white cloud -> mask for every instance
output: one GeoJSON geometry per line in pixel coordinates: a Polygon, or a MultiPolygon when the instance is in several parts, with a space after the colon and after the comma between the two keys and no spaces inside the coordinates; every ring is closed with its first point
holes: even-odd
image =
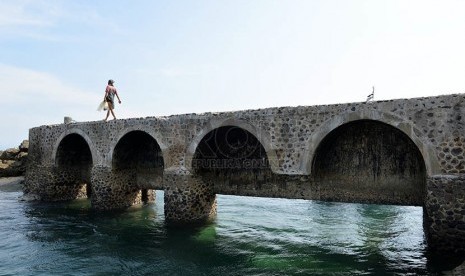
{"type": "Polygon", "coordinates": [[[41,27],[52,26],[53,18],[57,16],[57,9],[52,7],[54,6],[49,3],[51,2],[37,1],[18,0],[16,1],[4,1],[0,2],[0,27],[10,27],[8,28],[19,26],[37,27],[41,27]]]}
{"type": "Polygon", "coordinates": [[[53,75],[47,73],[0,64],[0,107],[0,125],[3,129],[0,144],[0,148],[10,147],[14,146],[20,141],[27,138],[27,130],[32,127],[46,124],[61,123],[64,116],[70,116],[82,120],[95,120],[101,118],[95,112],[97,106],[103,95],[102,93],[97,94],[75,88],[64,83],[53,75]]]}
{"type": "Polygon", "coordinates": [[[122,33],[123,30],[117,22],[100,13],[92,6],[73,1],[35,0],[16,0],[12,1],[6,0],[0,2],[0,33],[8,34],[11,37],[28,37],[36,40],[57,41],[72,41],[74,36],[74,40],[78,39],[78,33],[88,33],[95,30],[101,30],[112,33],[122,33]],[[74,31],[64,32],[58,31],[62,28],[74,31]]]}
{"type": "Polygon", "coordinates": [[[2,88],[0,91],[1,102],[8,104],[33,101],[35,102],[52,103],[56,102],[65,103],[86,102],[94,97],[87,92],[77,90],[78,89],[68,86],[52,75],[44,72],[42,72],[0,64],[0,85],[2,88]]]}

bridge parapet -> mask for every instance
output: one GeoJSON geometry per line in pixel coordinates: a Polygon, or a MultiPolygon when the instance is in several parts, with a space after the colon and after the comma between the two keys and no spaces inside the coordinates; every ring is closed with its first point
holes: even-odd
{"type": "Polygon", "coordinates": [[[31,156],[33,163],[54,165],[58,145],[65,136],[74,133],[81,135],[89,145],[95,165],[111,166],[113,149],[120,139],[127,133],[137,130],[144,131],[153,137],[161,147],[165,160],[165,167],[178,166],[191,167],[191,160],[196,148],[202,137],[210,131],[222,126],[234,126],[245,129],[257,138],[265,148],[275,173],[305,175],[311,174],[311,164],[315,152],[321,141],[333,130],[346,123],[359,120],[372,120],[388,124],[403,131],[417,146],[423,155],[426,162],[429,176],[441,173],[465,173],[465,166],[459,164],[465,155],[464,146],[465,142],[464,117],[465,108],[463,95],[448,95],[435,97],[362,103],[354,103],[318,106],[269,108],[260,110],[250,110],[231,112],[176,115],[167,117],[155,117],[128,119],[109,122],[91,122],[64,124],[38,127],[30,130],[31,156]]]}

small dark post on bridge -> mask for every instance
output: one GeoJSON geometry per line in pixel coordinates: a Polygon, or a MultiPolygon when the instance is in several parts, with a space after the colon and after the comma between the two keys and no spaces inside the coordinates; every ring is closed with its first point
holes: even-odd
{"type": "Polygon", "coordinates": [[[375,89],[373,85],[372,89],[373,89],[371,94],[368,95],[366,101],[367,102],[368,102],[374,99],[374,95],[375,89]]]}

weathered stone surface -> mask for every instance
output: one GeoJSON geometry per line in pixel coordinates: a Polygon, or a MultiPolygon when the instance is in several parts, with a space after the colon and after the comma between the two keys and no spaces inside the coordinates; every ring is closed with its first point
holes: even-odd
{"type": "Polygon", "coordinates": [[[425,225],[428,230],[427,237],[430,247],[436,250],[445,251],[453,251],[465,253],[465,218],[463,214],[465,210],[465,176],[441,175],[432,177],[427,180],[427,193],[424,210],[425,214],[425,225]]]}
{"type": "Polygon", "coordinates": [[[452,270],[450,271],[443,272],[443,275],[448,276],[461,276],[465,275],[465,262],[463,263],[452,270]]]}
{"type": "Polygon", "coordinates": [[[177,169],[179,170],[171,170],[169,173],[165,174],[165,182],[172,184],[168,187],[166,187],[164,196],[165,208],[165,218],[168,223],[173,224],[197,224],[211,220],[216,216],[217,210],[216,195],[213,191],[213,186],[205,183],[199,178],[193,176],[182,168],[177,169]]]}
{"type": "Polygon", "coordinates": [[[140,203],[138,198],[140,189],[136,185],[135,172],[127,173],[119,171],[114,171],[106,167],[93,167],[91,179],[92,187],[92,194],[91,201],[93,208],[101,210],[124,209],[134,204],[134,202],[140,203]]]}
{"type": "Polygon", "coordinates": [[[104,122],[71,123],[33,128],[29,132],[28,170],[24,187],[25,194],[37,194],[43,200],[66,199],[78,195],[82,182],[91,187],[91,202],[96,209],[121,209],[142,201],[144,190],[161,189],[165,190],[165,215],[168,221],[179,223],[209,220],[216,212],[216,193],[354,202],[396,204],[425,206],[425,229],[433,246],[447,250],[458,250],[463,243],[465,201],[462,197],[462,180],[457,180],[465,175],[465,109],[465,96],[460,94],[423,98],[316,106],[271,108],[230,112],[176,115],[164,117],[137,118],[104,122]]]}
{"type": "Polygon", "coordinates": [[[33,168],[27,169],[25,177],[26,181],[29,181],[29,185],[24,185],[23,191],[25,195],[30,195],[30,198],[38,198],[44,201],[64,201],[79,198],[82,194],[82,189],[85,184],[82,180],[82,171],[71,168],[59,168],[52,166],[38,166],[33,168]]]}

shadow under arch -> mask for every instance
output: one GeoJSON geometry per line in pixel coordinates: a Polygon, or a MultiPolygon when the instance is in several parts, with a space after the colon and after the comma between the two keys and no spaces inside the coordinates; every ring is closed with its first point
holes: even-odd
{"type": "Polygon", "coordinates": [[[225,125],[214,129],[204,135],[197,147],[192,162],[193,171],[196,177],[200,177],[209,187],[214,187],[214,193],[236,195],[265,195],[274,189],[270,188],[276,183],[276,180],[279,176],[272,172],[268,160],[266,151],[259,140],[252,133],[238,126],[225,125]]]}
{"type": "Polygon", "coordinates": [[[312,163],[312,178],[319,186],[322,198],[327,200],[372,203],[378,203],[408,205],[423,206],[426,194],[426,166],[420,150],[404,132],[386,123],[373,120],[353,120],[336,128],[326,135],[315,151],[312,163]]]}
{"type": "Polygon", "coordinates": [[[56,160],[58,149],[64,138],[68,136],[68,135],[75,134],[80,136],[86,142],[91,154],[92,164],[97,164],[98,162],[98,155],[95,147],[92,141],[86,133],[80,129],[76,128],[74,128],[63,132],[56,141],[53,147],[51,159],[51,163],[55,165],[57,164],[57,160],[56,160]]]}
{"type": "Polygon", "coordinates": [[[164,160],[161,148],[157,140],[153,136],[146,132],[141,130],[133,130],[125,132],[118,141],[111,152],[112,168],[112,174],[120,181],[120,185],[119,189],[125,191],[123,196],[124,205],[128,205],[150,202],[154,201],[155,197],[155,189],[163,189],[163,183],[164,160]]]}
{"type": "Polygon", "coordinates": [[[189,145],[186,152],[185,163],[186,169],[191,170],[193,169],[193,159],[197,149],[200,143],[205,137],[208,134],[212,131],[221,127],[229,126],[230,127],[236,127],[245,130],[254,136],[258,140],[265,151],[266,155],[271,171],[278,174],[279,168],[278,159],[276,151],[272,146],[271,139],[268,133],[244,120],[232,118],[220,120],[214,120],[210,121],[208,125],[204,127],[201,131],[193,140],[189,145]]]}
{"type": "MultiPolygon", "coordinates": [[[[144,133],[149,136],[155,141],[159,148],[161,152],[161,157],[166,156],[168,148],[168,147],[163,144],[162,141],[163,141],[162,137],[155,132],[146,131],[146,130],[139,128],[141,127],[133,126],[135,127],[131,127],[125,128],[123,132],[119,133],[117,137],[110,143],[109,147],[109,151],[107,160],[107,164],[108,166],[112,166],[114,162],[113,161],[114,151],[117,145],[121,140],[124,137],[128,134],[132,132],[139,132],[144,133]]],[[[163,157],[163,167],[167,167],[166,161],[163,157]]]]}
{"type": "Polygon", "coordinates": [[[85,138],[79,131],[71,131],[62,134],[53,152],[54,172],[54,183],[62,188],[54,189],[57,194],[54,200],[69,200],[78,198],[91,197],[91,189],[90,184],[91,180],[91,171],[93,164],[94,156],[88,142],[85,138]]]}
{"type": "Polygon", "coordinates": [[[440,164],[435,153],[433,146],[425,143],[418,137],[417,133],[422,133],[420,129],[416,128],[413,124],[402,119],[393,114],[370,110],[371,111],[365,111],[361,110],[336,116],[320,126],[318,130],[312,136],[309,140],[305,148],[305,155],[307,158],[303,159],[302,167],[307,175],[311,175],[313,162],[317,148],[326,137],[330,133],[334,130],[343,125],[354,121],[365,120],[371,120],[389,125],[405,134],[416,146],[420,152],[426,168],[426,172],[427,176],[430,176],[441,173],[440,164]]]}

